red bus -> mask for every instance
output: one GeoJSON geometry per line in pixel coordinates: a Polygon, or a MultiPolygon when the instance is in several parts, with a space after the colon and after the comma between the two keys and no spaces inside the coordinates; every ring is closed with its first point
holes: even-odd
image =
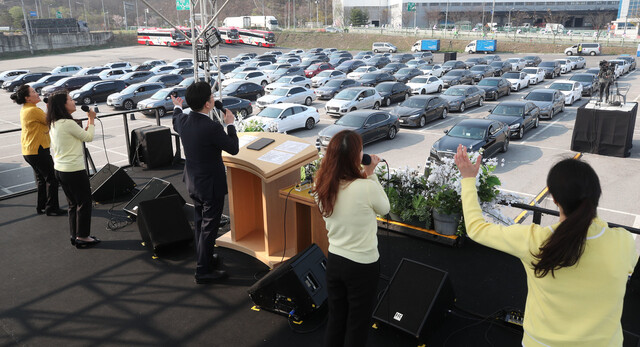
{"type": "Polygon", "coordinates": [[[224,43],[231,44],[239,43],[240,41],[238,29],[234,27],[219,27],[218,30],[224,43]]]}
{"type": "Polygon", "coordinates": [[[186,40],[182,34],[178,33],[175,29],[171,28],[140,28],[137,32],[137,40],[139,44],[150,45],[160,45],[164,46],[175,47],[184,45],[186,40]]]}
{"type": "Polygon", "coordinates": [[[273,32],[268,31],[256,30],[242,29],[238,29],[240,43],[265,47],[275,47],[275,36],[273,32]]]}

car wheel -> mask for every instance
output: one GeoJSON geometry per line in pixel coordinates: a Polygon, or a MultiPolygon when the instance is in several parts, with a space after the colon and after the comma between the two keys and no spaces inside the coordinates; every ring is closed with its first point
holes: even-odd
{"type": "Polygon", "coordinates": [[[90,97],[84,97],[82,100],[83,104],[85,105],[89,105],[91,102],[92,101],[90,97]]]}
{"type": "Polygon", "coordinates": [[[145,41],[145,45],[148,46],[150,45],[149,41],[145,41]]]}
{"type": "Polygon", "coordinates": [[[443,119],[447,118],[448,113],[448,109],[447,108],[443,108],[442,115],[441,113],[441,118],[443,119]]]}
{"type": "Polygon", "coordinates": [[[132,100],[125,100],[123,104],[124,109],[129,110],[133,109],[134,108],[134,104],[132,100]]]}
{"type": "Polygon", "coordinates": [[[376,49],[375,48],[374,53],[378,53],[378,50],[376,49]]]}
{"type": "Polygon", "coordinates": [[[574,101],[573,96],[570,101],[569,105],[573,105],[574,101]]]}
{"type": "Polygon", "coordinates": [[[352,107],[349,111],[350,112],[356,111],[358,109],[356,107],[352,107]]]}
{"type": "Polygon", "coordinates": [[[308,84],[304,86],[306,87],[304,88],[311,89],[310,85],[309,86],[308,84]]]}
{"type": "Polygon", "coordinates": [[[422,89],[420,93],[420,94],[425,95],[426,94],[426,90],[424,89],[422,89]]]}
{"type": "Polygon", "coordinates": [[[593,51],[591,52],[590,53],[591,56],[595,56],[597,54],[593,51]]]}
{"type": "Polygon", "coordinates": [[[305,128],[309,130],[311,130],[315,125],[315,120],[312,118],[308,118],[305,123],[305,128]]]}
{"type": "Polygon", "coordinates": [[[437,91],[439,93],[443,92],[442,91],[442,85],[439,85],[437,91]]]}
{"type": "Polygon", "coordinates": [[[506,153],[508,149],[509,145],[509,138],[507,137],[503,143],[503,145],[501,151],[502,153],[506,153]]]}
{"type": "Polygon", "coordinates": [[[421,116],[419,120],[419,125],[417,125],[421,128],[425,126],[426,124],[426,119],[424,115],[422,116],[421,116]]]}
{"type": "Polygon", "coordinates": [[[484,98],[481,97],[478,102],[478,106],[481,107],[483,106],[484,102],[484,98]]]}
{"type": "Polygon", "coordinates": [[[552,119],[553,117],[556,113],[555,109],[551,109],[551,110],[549,114],[549,119],[552,119]]]}
{"type": "Polygon", "coordinates": [[[167,111],[163,108],[165,107],[161,107],[159,108],[158,109],[158,114],[160,118],[164,116],[166,112],[167,111]]]}
{"type": "Polygon", "coordinates": [[[166,45],[168,47],[170,47],[171,46],[170,42],[167,42],[166,45]]]}
{"type": "Polygon", "coordinates": [[[521,139],[523,138],[524,134],[524,126],[521,126],[518,133],[518,138],[521,139]]]}
{"type": "Polygon", "coordinates": [[[536,118],[534,122],[534,124],[533,128],[538,128],[539,124],[539,118],[536,118]]]}
{"type": "Polygon", "coordinates": [[[506,94],[508,97],[510,94],[511,90],[512,89],[508,88],[506,94]]]}
{"type": "Polygon", "coordinates": [[[411,95],[409,93],[405,93],[404,98],[405,102],[409,97],[411,95]]]}
{"type": "Polygon", "coordinates": [[[460,111],[461,113],[465,111],[466,107],[464,102],[463,101],[460,105],[459,109],[459,113],[460,111]]]}
{"type": "Polygon", "coordinates": [[[391,102],[390,98],[387,98],[385,101],[385,105],[388,106],[390,106],[391,102]]]}
{"type": "Polygon", "coordinates": [[[517,93],[520,89],[520,84],[518,84],[516,88],[516,91],[517,93]]]}
{"type": "Polygon", "coordinates": [[[263,88],[269,83],[266,81],[262,81],[261,84],[261,85],[263,88]]]}
{"type": "Polygon", "coordinates": [[[374,107],[373,105],[373,109],[378,110],[379,110],[380,106],[379,102],[375,102],[374,107]]]}
{"type": "Polygon", "coordinates": [[[311,97],[307,97],[305,100],[305,104],[306,106],[310,106],[312,103],[312,99],[311,97]]]}
{"type": "Polygon", "coordinates": [[[247,117],[248,113],[249,112],[245,109],[241,109],[240,112],[241,119],[242,117],[243,119],[247,117]]]}
{"type": "Polygon", "coordinates": [[[387,139],[391,140],[395,138],[397,133],[397,131],[395,127],[393,125],[389,130],[387,135],[387,139]]]}
{"type": "Polygon", "coordinates": [[[572,54],[572,52],[571,51],[567,51],[566,54],[566,55],[571,56],[572,54]]]}

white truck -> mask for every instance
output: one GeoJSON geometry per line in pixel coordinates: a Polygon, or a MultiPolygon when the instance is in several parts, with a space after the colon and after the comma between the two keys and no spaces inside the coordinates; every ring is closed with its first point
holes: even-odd
{"type": "Polygon", "coordinates": [[[545,27],[545,31],[548,32],[563,33],[565,30],[565,28],[563,24],[555,23],[546,23],[545,27]]]}
{"type": "Polygon", "coordinates": [[[245,29],[254,28],[265,28],[268,30],[275,30],[280,29],[277,19],[273,16],[242,16],[240,17],[229,17],[225,18],[223,22],[223,26],[228,27],[247,28],[245,29]]]}

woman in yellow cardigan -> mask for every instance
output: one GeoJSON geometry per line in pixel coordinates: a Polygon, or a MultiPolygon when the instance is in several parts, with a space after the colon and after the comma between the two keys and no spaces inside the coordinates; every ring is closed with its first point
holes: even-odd
{"type": "Polygon", "coordinates": [[[604,221],[597,217],[597,208],[601,192],[598,176],[587,163],[573,159],[562,160],[553,166],[547,175],[547,186],[559,210],[560,216],[558,223],[545,227],[536,224],[503,226],[485,222],[478,201],[476,186],[476,178],[481,162],[481,156],[472,165],[465,147],[459,145],[455,159],[462,177],[462,201],[465,224],[469,237],[480,244],[505,252],[519,258],[523,264],[527,278],[528,293],[525,308],[523,346],[601,347],[606,346],[623,346],[621,318],[627,281],[638,260],[638,256],[632,234],[622,228],[612,228],[604,221]]]}
{"type": "Polygon", "coordinates": [[[59,208],[58,189],[58,183],[55,176],[54,165],[50,152],[50,144],[49,129],[44,111],[35,105],[41,101],[39,96],[31,86],[23,85],[9,97],[18,105],[23,105],[20,113],[21,127],[22,128],[21,139],[22,153],[25,160],[33,169],[37,185],[37,204],[36,211],[38,214],[57,215],[66,215],[66,211],[59,208]]]}

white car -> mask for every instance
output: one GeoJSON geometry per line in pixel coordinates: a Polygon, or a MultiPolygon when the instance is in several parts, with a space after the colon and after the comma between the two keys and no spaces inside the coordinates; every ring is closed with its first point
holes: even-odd
{"type": "Polygon", "coordinates": [[[301,128],[312,129],[319,121],[319,116],[318,112],[315,108],[296,104],[285,103],[283,104],[271,105],[264,109],[256,115],[252,116],[250,120],[256,120],[260,121],[268,127],[275,122],[279,133],[301,128]]]}
{"type": "Polygon", "coordinates": [[[529,78],[527,74],[522,72],[511,71],[513,72],[509,72],[505,73],[501,76],[511,83],[511,90],[515,91],[519,91],[520,89],[525,88],[529,86],[529,78]]]}
{"type": "Polygon", "coordinates": [[[352,72],[348,74],[347,75],[348,78],[354,79],[358,79],[363,75],[367,73],[376,71],[379,70],[375,67],[371,66],[361,66],[352,72]]]}
{"type": "Polygon", "coordinates": [[[410,89],[412,94],[425,94],[438,92],[438,93],[442,91],[444,83],[441,79],[435,76],[421,75],[422,76],[417,76],[412,79],[406,84],[410,89]]]}
{"type": "Polygon", "coordinates": [[[270,82],[274,80],[270,77],[275,71],[282,68],[286,68],[291,67],[291,64],[285,63],[281,63],[283,64],[272,64],[262,67],[261,70],[262,71],[270,78],[270,82]]]}
{"type": "Polygon", "coordinates": [[[82,67],[77,65],[66,65],[62,66],[58,66],[51,71],[51,75],[68,75],[70,76],[74,74],[82,69],[82,67]]]}
{"type": "Polygon", "coordinates": [[[300,55],[305,53],[305,51],[301,49],[296,49],[292,50],[285,54],[286,55],[300,55]]]}
{"type": "Polygon", "coordinates": [[[583,88],[582,84],[578,81],[564,80],[556,80],[546,88],[555,89],[561,91],[565,97],[565,105],[572,105],[576,101],[582,99],[582,92],[583,88]]]}
{"type": "Polygon", "coordinates": [[[524,59],[520,58],[511,58],[506,60],[507,63],[511,64],[511,71],[519,71],[526,67],[526,62],[524,59]]]}
{"type": "Polygon", "coordinates": [[[270,93],[278,88],[296,86],[301,86],[310,89],[311,87],[311,80],[305,77],[301,76],[283,76],[274,82],[270,84],[265,87],[265,92],[270,93]]]}
{"type": "Polygon", "coordinates": [[[269,78],[264,72],[260,71],[250,71],[246,72],[242,72],[238,73],[229,79],[225,79],[222,83],[223,88],[235,82],[246,81],[255,83],[260,85],[264,87],[270,82],[269,78]]]}
{"type": "Polygon", "coordinates": [[[267,66],[271,65],[273,64],[269,61],[252,61],[248,63],[247,62],[246,66],[251,67],[257,67],[262,70],[263,69],[267,66]]]}
{"type": "Polygon", "coordinates": [[[264,108],[273,104],[288,103],[304,104],[310,106],[316,98],[315,94],[312,90],[299,86],[291,86],[289,87],[283,87],[275,89],[269,94],[261,97],[257,99],[256,103],[259,108],[264,108]]]}
{"type": "Polygon", "coordinates": [[[1,73],[0,74],[0,85],[1,85],[5,82],[11,81],[19,76],[23,74],[29,73],[29,70],[24,70],[20,69],[22,70],[7,70],[1,73]]]}
{"type": "Polygon", "coordinates": [[[225,78],[231,78],[236,74],[242,72],[253,71],[257,71],[261,70],[257,67],[241,66],[240,66],[225,74],[224,75],[225,78]]]}
{"type": "Polygon", "coordinates": [[[426,75],[431,75],[436,77],[440,77],[444,74],[444,70],[443,70],[441,65],[437,64],[433,65],[426,65],[421,67],[420,70],[426,75]]]}
{"type": "Polygon", "coordinates": [[[622,75],[628,73],[630,70],[630,65],[626,60],[618,59],[613,59],[608,61],[609,63],[616,64],[618,68],[619,66],[621,71],[620,75],[622,75]]]}
{"type": "Polygon", "coordinates": [[[372,87],[351,87],[341,91],[325,104],[325,108],[328,115],[335,116],[333,115],[342,116],[348,112],[360,109],[365,109],[369,108],[378,109],[382,103],[383,99],[377,91],[372,87]]]}
{"type": "Polygon", "coordinates": [[[119,68],[115,68],[113,69],[105,70],[99,73],[98,75],[101,79],[106,80],[112,80],[117,79],[121,77],[125,74],[132,71],[129,69],[119,68]]]}
{"type": "Polygon", "coordinates": [[[312,86],[313,87],[319,87],[323,86],[329,81],[336,78],[345,78],[346,76],[347,75],[343,72],[338,70],[324,70],[315,76],[311,78],[312,86]]]}
{"type": "Polygon", "coordinates": [[[522,70],[523,73],[527,74],[527,75],[529,79],[529,85],[537,84],[545,80],[545,70],[541,68],[534,67],[530,67],[522,70]]]}
{"type": "Polygon", "coordinates": [[[300,64],[301,63],[301,59],[294,57],[284,57],[277,60],[276,63],[280,64],[282,63],[286,64],[290,64],[292,66],[296,66],[300,64]]]}
{"type": "Polygon", "coordinates": [[[566,59],[556,59],[554,60],[560,62],[561,66],[561,74],[565,74],[572,71],[573,63],[566,59]]]}

